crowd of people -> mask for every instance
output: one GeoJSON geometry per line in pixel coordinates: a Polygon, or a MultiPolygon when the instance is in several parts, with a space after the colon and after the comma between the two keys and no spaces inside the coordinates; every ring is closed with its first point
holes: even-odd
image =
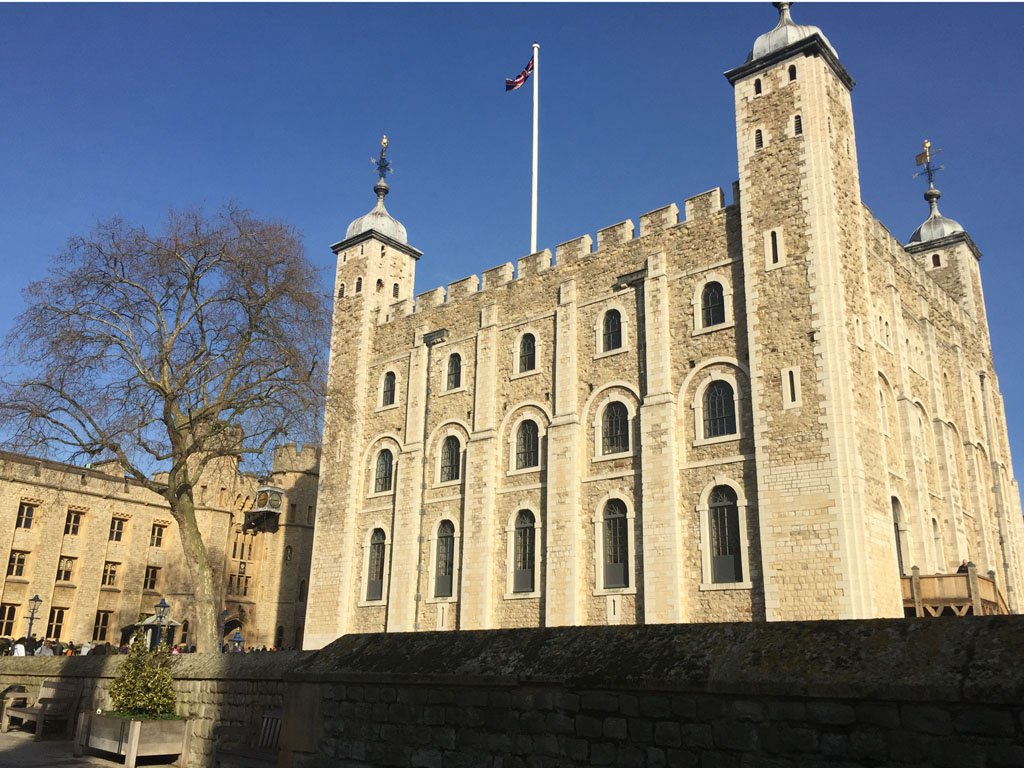
{"type": "MultiPolygon", "coordinates": [[[[117,646],[107,642],[97,643],[86,642],[79,645],[71,641],[64,643],[58,640],[44,639],[40,640],[33,636],[16,638],[0,638],[0,656],[72,656],[128,654],[131,646],[127,642],[117,646]]],[[[195,647],[178,644],[169,648],[169,653],[176,655],[183,653],[195,652],[195,647]]]]}

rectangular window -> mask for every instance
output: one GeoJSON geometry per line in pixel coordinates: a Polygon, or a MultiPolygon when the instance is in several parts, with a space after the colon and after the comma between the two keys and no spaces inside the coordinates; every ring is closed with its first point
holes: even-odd
{"type": "Polygon", "coordinates": [[[297,504],[291,503],[289,506],[289,520],[294,521],[292,522],[297,522],[297,504]]]}
{"type": "Polygon", "coordinates": [[[82,512],[68,509],[66,519],[64,533],[67,536],[75,536],[79,535],[80,523],[81,525],[82,512]]]}
{"type": "Polygon", "coordinates": [[[18,606],[14,604],[0,604],[0,636],[7,637],[14,637],[14,628],[18,606]]]}
{"type": "Polygon", "coordinates": [[[21,502],[17,513],[16,528],[31,529],[36,506],[26,502],[21,502]]]}
{"type": "Polygon", "coordinates": [[[314,522],[314,509],[312,505],[308,505],[307,508],[307,518],[306,523],[312,525],[314,522]]]}
{"type": "Polygon", "coordinates": [[[59,561],[56,576],[56,582],[72,582],[74,566],[77,558],[63,557],[59,561]]]}
{"type": "Polygon", "coordinates": [[[28,552],[12,550],[10,554],[7,570],[7,576],[12,577],[24,577],[25,573],[28,552]]]}
{"type": "Polygon", "coordinates": [[[228,584],[227,590],[228,594],[232,595],[236,593],[236,579],[235,575],[229,575],[228,584]]]}
{"type": "Polygon", "coordinates": [[[158,524],[153,524],[151,531],[150,547],[162,547],[164,531],[166,526],[158,524]]]}
{"type": "Polygon", "coordinates": [[[67,609],[54,607],[50,610],[46,633],[46,637],[55,640],[59,640],[61,636],[63,626],[65,622],[65,617],[67,609]]]}
{"type": "Polygon", "coordinates": [[[97,611],[95,619],[92,637],[92,642],[105,642],[107,639],[107,635],[112,611],[97,611]]]}
{"type": "Polygon", "coordinates": [[[109,533],[108,540],[114,542],[121,542],[123,538],[126,520],[122,518],[118,518],[114,517],[111,521],[110,529],[109,533]]]}
{"type": "Polygon", "coordinates": [[[153,591],[157,589],[158,578],[160,569],[159,567],[151,566],[147,566],[146,569],[144,579],[144,590],[153,591]]]}
{"type": "Polygon", "coordinates": [[[116,586],[116,581],[117,571],[119,563],[108,561],[104,563],[101,584],[103,586],[116,586]]]}

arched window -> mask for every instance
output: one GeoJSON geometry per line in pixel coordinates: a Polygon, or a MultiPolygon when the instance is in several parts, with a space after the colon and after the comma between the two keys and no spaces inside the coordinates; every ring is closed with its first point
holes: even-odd
{"type": "Polygon", "coordinates": [[[345,295],[346,289],[346,285],[343,283],[341,283],[339,288],[338,297],[342,299],[345,295]]]}
{"type": "Polygon", "coordinates": [[[513,592],[534,592],[535,578],[535,517],[529,510],[520,510],[516,518],[515,527],[513,592]]]}
{"type": "Polygon", "coordinates": [[[373,531],[371,536],[368,563],[367,590],[366,601],[376,601],[382,599],[385,561],[385,547],[386,537],[384,531],[378,528],[373,531]]]}
{"type": "Polygon", "coordinates": [[[743,581],[737,496],[734,490],[727,486],[717,486],[711,490],[709,502],[709,537],[711,549],[712,583],[734,583],[743,581]]]}
{"type": "Polygon", "coordinates": [[[537,423],[531,420],[522,421],[518,429],[516,445],[516,469],[523,469],[539,466],[539,433],[537,423]]]}
{"type": "Polygon", "coordinates": [[[284,628],[282,625],[278,625],[276,629],[275,634],[274,647],[279,650],[283,647],[284,628]]]}
{"type": "Polygon", "coordinates": [[[788,75],[790,81],[795,81],[797,78],[797,70],[795,65],[790,65],[788,68],[788,75]]]}
{"type": "Polygon", "coordinates": [[[392,294],[393,298],[399,298],[399,285],[398,283],[394,283],[392,287],[392,294]]]}
{"type": "Polygon", "coordinates": [[[454,525],[446,520],[441,522],[438,528],[436,547],[435,582],[435,597],[451,597],[453,593],[454,552],[455,548],[454,525]]]}
{"type": "Polygon", "coordinates": [[[932,255],[932,267],[941,267],[941,262],[940,255],[936,253],[932,255]]]}
{"type": "Polygon", "coordinates": [[[755,129],[755,148],[760,150],[763,146],[763,134],[761,129],[755,129]]]}
{"type": "Polygon", "coordinates": [[[760,78],[754,80],[754,92],[756,96],[762,93],[762,84],[760,78]]]}
{"type": "Polygon", "coordinates": [[[387,372],[384,378],[381,402],[382,406],[389,406],[395,404],[396,384],[396,376],[394,372],[387,372]]]}
{"type": "Polygon", "coordinates": [[[447,374],[446,389],[451,390],[458,389],[461,385],[461,375],[462,371],[461,360],[461,356],[457,353],[453,353],[448,357],[447,374]]]}
{"type": "Polygon", "coordinates": [[[606,312],[603,319],[603,351],[607,352],[622,347],[621,313],[618,310],[612,309],[606,312]]]}
{"type": "Polygon", "coordinates": [[[618,499],[610,499],[605,506],[603,521],[603,588],[616,588],[628,586],[628,540],[627,527],[628,521],[624,502],[618,499]]]}
{"type": "Polygon", "coordinates": [[[780,256],[779,251],[779,239],[777,230],[771,230],[769,236],[770,242],[771,262],[773,265],[779,263],[780,256]]]}
{"type": "Polygon", "coordinates": [[[455,435],[448,435],[442,444],[440,482],[449,482],[459,480],[460,476],[461,454],[461,448],[459,440],[455,435]]]}
{"type": "Polygon", "coordinates": [[[726,322],[725,321],[724,290],[720,282],[708,282],[703,289],[701,299],[703,327],[708,327],[726,322]]]}
{"type": "Polygon", "coordinates": [[[716,380],[711,383],[705,392],[703,405],[704,415],[704,438],[712,438],[737,433],[736,425],[735,404],[733,388],[726,381],[716,380]]]}
{"type": "Polygon", "coordinates": [[[298,601],[302,602],[307,599],[307,584],[306,580],[301,580],[299,584],[298,597],[298,601]]]}
{"type": "Polygon", "coordinates": [[[802,135],[802,118],[799,114],[794,117],[794,135],[802,135]]]}
{"type": "Polygon", "coordinates": [[[385,286],[383,279],[378,279],[376,282],[376,292],[381,294],[384,290],[385,286]]]}
{"type": "Polygon", "coordinates": [[[293,555],[293,549],[291,545],[287,545],[284,551],[284,558],[285,562],[291,562],[293,555]]]}
{"type": "Polygon", "coordinates": [[[190,627],[188,619],[182,622],[180,631],[179,642],[180,645],[187,646],[189,638],[190,627]]]}
{"type": "Polygon", "coordinates": [[[622,402],[612,402],[607,405],[602,416],[602,454],[614,454],[629,451],[629,419],[627,407],[622,402]]]}
{"type": "Polygon", "coordinates": [[[362,278],[358,277],[356,281],[356,285],[355,290],[356,293],[360,293],[362,288],[362,278]]]}
{"type": "Polygon", "coordinates": [[[392,490],[393,478],[393,453],[388,449],[384,449],[378,454],[375,471],[374,488],[375,493],[387,492],[392,490]]]}
{"type": "Polygon", "coordinates": [[[533,334],[527,333],[522,336],[519,347],[519,371],[522,372],[534,370],[536,366],[536,341],[533,334]]]}

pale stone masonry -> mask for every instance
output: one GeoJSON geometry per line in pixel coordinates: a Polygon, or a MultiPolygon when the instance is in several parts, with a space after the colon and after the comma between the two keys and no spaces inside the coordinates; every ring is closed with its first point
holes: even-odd
{"type": "Polygon", "coordinates": [[[323,463],[306,622],[306,648],[319,647],[346,633],[601,624],[867,618],[904,616],[900,575],[953,573],[964,558],[990,573],[1013,613],[1020,610],[1022,518],[986,321],[977,247],[959,225],[933,211],[931,233],[904,247],[861,202],[849,75],[820,29],[794,24],[782,3],[778,27],[758,39],[747,62],[725,74],[734,88],[739,174],[729,205],[718,188],[674,204],[596,232],[561,245],[416,296],[413,275],[420,252],[408,245],[405,229],[383,209],[387,184],[377,183],[378,206],[332,247],[338,258],[323,463]]]}
{"type": "MultiPolygon", "coordinates": [[[[0,554],[6,567],[0,586],[0,638],[28,635],[30,599],[37,594],[42,599],[32,629],[34,635],[79,643],[90,641],[120,644],[140,617],[151,615],[162,597],[172,605],[168,616],[184,624],[174,639],[188,643],[197,623],[177,526],[162,498],[118,474],[113,463],[84,468],[11,453],[0,453],[0,554]]],[[[309,565],[315,518],[319,448],[289,444],[276,448],[269,483],[285,491],[283,511],[276,533],[243,534],[244,512],[252,507],[258,480],[239,471],[237,459],[224,459],[209,467],[197,488],[197,518],[221,594],[221,623],[226,637],[240,631],[246,645],[301,647],[309,565]]]]}

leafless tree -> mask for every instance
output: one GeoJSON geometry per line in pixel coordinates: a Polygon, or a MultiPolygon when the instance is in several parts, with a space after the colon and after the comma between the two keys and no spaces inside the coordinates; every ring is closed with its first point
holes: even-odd
{"type": "Polygon", "coordinates": [[[178,527],[196,603],[196,639],[199,650],[218,649],[220,594],[196,519],[194,490],[215,461],[230,456],[253,460],[267,455],[272,445],[287,437],[305,439],[317,434],[322,405],[328,320],[326,296],[293,228],[229,207],[209,218],[197,212],[171,213],[159,235],[117,219],[100,224],[89,236],[71,238],[45,278],[29,285],[24,292],[28,307],[7,336],[9,350],[18,363],[16,378],[0,386],[0,414],[12,449],[60,454],[64,460],[117,460],[126,475],[165,499],[178,527]]]}

